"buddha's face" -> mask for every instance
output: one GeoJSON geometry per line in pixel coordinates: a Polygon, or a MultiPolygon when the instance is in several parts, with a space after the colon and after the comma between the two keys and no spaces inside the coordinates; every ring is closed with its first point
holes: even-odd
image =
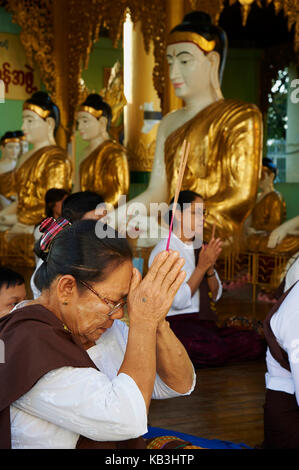
{"type": "Polygon", "coordinates": [[[272,186],[275,178],[275,173],[270,170],[266,167],[263,166],[262,168],[262,172],[261,177],[259,181],[259,188],[262,192],[263,191],[269,188],[269,186],[272,186]]]}
{"type": "Polygon", "coordinates": [[[3,157],[9,160],[16,161],[17,161],[18,157],[19,156],[21,147],[19,142],[8,142],[2,149],[2,153],[3,157]]]}
{"type": "Polygon", "coordinates": [[[92,140],[102,135],[103,131],[102,119],[98,119],[89,113],[84,111],[80,111],[77,116],[77,128],[79,132],[82,139],[86,141],[92,140]]]}
{"type": "Polygon", "coordinates": [[[176,96],[183,99],[195,97],[204,93],[211,84],[211,71],[212,63],[200,48],[195,44],[187,42],[170,44],[167,48],[167,59],[169,66],[169,73],[170,79],[174,87],[176,96]]]}
{"type": "Polygon", "coordinates": [[[51,131],[49,121],[42,118],[36,113],[30,110],[23,110],[23,121],[22,130],[25,135],[28,142],[34,144],[35,144],[49,140],[50,132],[51,131]]]}

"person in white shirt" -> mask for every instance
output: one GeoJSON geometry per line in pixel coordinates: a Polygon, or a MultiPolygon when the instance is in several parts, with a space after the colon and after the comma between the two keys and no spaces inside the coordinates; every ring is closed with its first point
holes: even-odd
{"type": "Polygon", "coordinates": [[[264,410],[264,430],[265,438],[263,447],[267,449],[299,449],[299,443],[299,327],[298,303],[299,299],[299,282],[297,281],[280,298],[278,302],[273,306],[264,323],[264,331],[268,346],[266,356],[267,371],[265,376],[266,388],[266,394],[264,410]]]}
{"type": "MultiPolygon", "coordinates": [[[[201,195],[189,190],[180,191],[177,206],[173,220],[173,224],[169,248],[179,252],[181,257],[185,259],[186,278],[177,293],[167,315],[167,320],[175,333],[184,345],[195,367],[210,366],[219,366],[231,361],[251,360],[257,358],[264,352],[265,346],[263,339],[254,330],[243,330],[233,327],[218,327],[216,323],[218,317],[211,307],[211,299],[216,303],[222,295],[222,284],[215,267],[216,262],[222,251],[222,240],[213,236],[208,244],[202,244],[203,237],[204,217],[206,211],[204,201],[201,195]]],[[[153,249],[149,258],[150,267],[156,255],[167,247],[167,239],[162,239],[153,249]]],[[[172,199],[168,216],[170,225],[172,214],[171,207],[173,203],[172,199]]]]}
{"type": "Polygon", "coordinates": [[[285,292],[299,280],[299,255],[297,252],[297,256],[293,262],[289,267],[286,274],[285,279],[284,292],[285,292]]]}
{"type": "Polygon", "coordinates": [[[128,445],[147,432],[147,416],[152,398],[167,398],[191,394],[195,384],[195,372],[187,353],[164,319],[174,297],[185,276],[183,269],[184,260],[175,252],[158,254],[144,280],[132,264],[132,254],[128,241],[111,230],[106,238],[97,237],[99,220],[83,220],[70,225],[47,219],[43,224],[43,236],[39,243],[41,250],[48,255],[36,275],[35,281],[41,293],[39,298],[20,305],[9,315],[0,319],[0,338],[6,346],[7,361],[0,366],[0,379],[7,387],[0,387],[0,448],[73,448],[81,448],[82,438],[86,447],[117,448],[119,443],[128,442],[128,445]],[[131,327],[120,321],[127,307],[131,327]],[[8,404],[10,409],[10,425],[7,413],[8,404]]]}

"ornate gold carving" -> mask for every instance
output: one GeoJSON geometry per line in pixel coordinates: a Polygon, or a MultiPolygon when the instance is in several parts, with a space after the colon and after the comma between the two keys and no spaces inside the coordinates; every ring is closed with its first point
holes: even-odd
{"type": "Polygon", "coordinates": [[[129,145],[127,149],[128,151],[129,166],[131,171],[151,171],[154,159],[156,140],[154,140],[148,145],[140,140],[138,144],[134,148],[129,145]]]}
{"type": "MultiPolygon", "coordinates": [[[[21,26],[21,41],[24,46],[30,66],[35,60],[40,70],[42,80],[52,98],[60,108],[63,104],[62,126],[69,140],[73,130],[75,110],[82,98],[81,74],[83,67],[87,66],[90,53],[94,41],[98,39],[100,28],[103,26],[109,30],[110,37],[115,44],[121,39],[123,23],[129,11],[134,24],[140,20],[146,52],[152,41],[154,46],[155,66],[153,72],[153,81],[163,108],[163,99],[165,83],[164,60],[166,44],[166,0],[154,0],[143,2],[139,0],[85,0],[38,0],[5,0],[0,0],[13,15],[13,20],[21,26]]],[[[299,61],[299,2],[295,0],[266,0],[267,5],[273,3],[276,13],[282,10],[287,18],[289,29],[295,24],[295,50],[299,61]]],[[[225,4],[225,0],[184,0],[185,11],[199,9],[207,12],[217,22],[225,4]]],[[[243,7],[243,24],[245,24],[251,5],[249,0],[230,0],[229,5],[239,2],[243,7]]],[[[253,0],[257,5],[262,7],[261,0],[253,0]]]]}

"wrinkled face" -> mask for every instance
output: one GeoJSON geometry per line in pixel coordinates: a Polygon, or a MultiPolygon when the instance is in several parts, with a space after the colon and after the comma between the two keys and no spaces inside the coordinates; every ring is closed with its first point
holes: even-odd
{"type": "Polygon", "coordinates": [[[8,159],[14,161],[16,161],[20,153],[21,148],[20,143],[16,142],[7,142],[3,149],[3,156],[8,159]]]}
{"type": "Polygon", "coordinates": [[[176,233],[179,228],[185,239],[192,239],[196,235],[202,239],[202,234],[204,222],[205,214],[205,206],[203,201],[200,197],[196,197],[192,203],[188,204],[186,208],[183,207],[183,212],[175,211],[176,233]]]}
{"type": "Polygon", "coordinates": [[[49,139],[49,126],[47,121],[43,119],[36,113],[32,111],[28,110],[23,110],[23,121],[22,130],[24,133],[28,142],[34,144],[45,141],[49,139]]]}
{"type": "Polygon", "coordinates": [[[16,304],[26,299],[26,290],[24,284],[13,286],[7,287],[7,283],[1,287],[0,292],[0,317],[1,317],[7,314],[14,308],[16,304]]]}
{"type": "Polygon", "coordinates": [[[124,262],[109,273],[104,281],[88,283],[105,301],[101,299],[93,292],[87,288],[83,287],[77,290],[70,302],[69,307],[64,316],[65,323],[72,332],[80,337],[84,342],[88,341],[93,342],[99,339],[102,334],[113,325],[114,319],[121,319],[124,314],[123,308],[118,310],[110,316],[107,315],[117,303],[124,300],[124,298],[128,293],[132,275],[133,264],[130,260],[124,262]]]}
{"type": "Polygon", "coordinates": [[[207,88],[210,84],[210,72],[211,64],[207,57],[199,47],[192,43],[186,42],[170,44],[167,48],[167,59],[169,66],[169,73],[170,79],[174,87],[176,96],[183,99],[195,97],[199,94],[204,93],[207,88]]]}
{"type": "Polygon", "coordinates": [[[96,138],[101,135],[102,131],[102,127],[101,119],[98,119],[89,113],[84,111],[80,111],[77,116],[77,128],[79,132],[82,139],[87,141],[92,140],[96,138]]]}

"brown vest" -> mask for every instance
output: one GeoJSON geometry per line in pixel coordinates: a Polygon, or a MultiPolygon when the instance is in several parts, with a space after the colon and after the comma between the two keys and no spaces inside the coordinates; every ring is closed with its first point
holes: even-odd
{"type": "MultiPolygon", "coordinates": [[[[18,309],[12,313],[0,318],[0,340],[4,341],[5,357],[5,362],[0,364],[0,449],[11,449],[10,409],[10,405],[30,390],[39,379],[52,370],[65,366],[97,368],[76,337],[64,329],[62,322],[51,312],[41,305],[31,305],[18,309]]],[[[77,448],[101,448],[105,449],[132,448],[144,448],[145,444],[142,438],[119,442],[96,442],[81,436],[78,441],[77,448]]]]}
{"type": "Polygon", "coordinates": [[[267,316],[263,323],[265,338],[272,356],[282,367],[290,371],[290,366],[289,362],[288,355],[285,350],[282,349],[277,340],[271,328],[270,322],[273,315],[275,314],[286,297],[295,285],[296,283],[288,289],[279,299],[273,306],[267,316]]]}

